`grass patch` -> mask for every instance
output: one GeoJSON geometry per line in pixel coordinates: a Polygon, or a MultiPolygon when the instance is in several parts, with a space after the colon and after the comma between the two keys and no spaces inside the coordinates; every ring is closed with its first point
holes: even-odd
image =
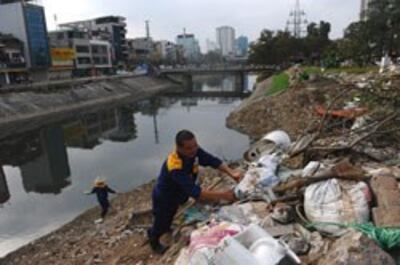
{"type": "Polygon", "coordinates": [[[274,75],[272,78],[272,82],[271,86],[267,89],[267,96],[273,96],[281,93],[285,91],[289,86],[289,75],[285,73],[280,73],[282,74],[274,75]]]}

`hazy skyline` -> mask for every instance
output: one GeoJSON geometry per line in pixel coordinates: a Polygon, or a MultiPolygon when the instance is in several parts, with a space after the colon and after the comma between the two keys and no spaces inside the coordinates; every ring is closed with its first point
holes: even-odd
{"type": "MultiPolygon", "coordinates": [[[[285,29],[290,11],[294,8],[295,0],[283,0],[278,2],[270,0],[250,0],[246,1],[238,0],[155,0],[150,1],[138,0],[67,0],[43,0],[39,1],[45,6],[47,22],[49,30],[53,30],[57,27],[53,15],[57,15],[58,23],[89,19],[106,15],[119,15],[127,18],[128,30],[127,37],[132,38],[145,36],[144,20],[150,20],[151,35],[154,39],[175,41],[176,35],[181,33],[185,27],[187,32],[196,34],[204,51],[206,38],[215,41],[215,28],[222,25],[228,25],[236,28],[236,36],[243,35],[248,36],[251,41],[257,39],[262,29],[280,30],[285,29]]],[[[324,19],[332,24],[331,38],[342,37],[343,31],[351,22],[359,20],[360,1],[330,0],[303,0],[301,3],[302,9],[306,12],[308,21],[318,22],[324,19]]]]}

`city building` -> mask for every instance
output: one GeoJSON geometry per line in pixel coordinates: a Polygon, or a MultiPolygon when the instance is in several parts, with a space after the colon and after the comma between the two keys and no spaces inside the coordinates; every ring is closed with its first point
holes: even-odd
{"type": "Polygon", "coordinates": [[[223,26],[216,29],[217,38],[217,42],[223,56],[230,56],[235,55],[235,29],[229,26],[223,26]]]}
{"type": "Polygon", "coordinates": [[[111,49],[112,51],[111,45],[108,41],[100,40],[90,40],[90,47],[92,63],[92,76],[95,76],[105,74],[110,74],[112,71],[112,60],[111,49]]]}
{"type": "Polygon", "coordinates": [[[160,41],[156,42],[156,54],[158,54],[160,58],[160,61],[163,62],[171,64],[177,62],[177,48],[175,44],[173,42],[167,41],[163,40],[165,41],[160,41]]]}
{"type": "Polygon", "coordinates": [[[30,76],[33,81],[40,81],[47,80],[48,69],[51,63],[44,7],[29,2],[31,1],[2,1],[0,4],[0,31],[4,34],[11,34],[23,43],[24,57],[30,76]]]}
{"type": "Polygon", "coordinates": [[[370,1],[371,0],[361,0],[360,16],[360,20],[364,20],[363,21],[367,19],[367,14],[370,1]]]}
{"type": "Polygon", "coordinates": [[[151,38],[143,37],[139,38],[129,39],[127,40],[128,46],[128,57],[129,61],[133,64],[148,62],[151,60],[155,50],[155,44],[151,38]]]}
{"type": "Polygon", "coordinates": [[[120,66],[125,65],[128,59],[128,47],[126,37],[127,30],[126,29],[126,18],[118,16],[106,16],[88,20],[80,21],[60,24],[60,27],[72,28],[80,30],[84,30],[88,32],[90,39],[106,40],[110,42],[112,49],[112,60],[114,66],[120,66]]]}
{"type": "Polygon", "coordinates": [[[235,47],[236,51],[236,55],[240,57],[244,57],[247,56],[249,47],[249,43],[248,38],[244,36],[241,36],[236,39],[235,47]]]}
{"type": "Polygon", "coordinates": [[[27,73],[26,64],[24,56],[24,46],[22,42],[10,34],[5,35],[0,33],[0,86],[4,85],[8,85],[18,83],[22,80],[27,80],[27,73]]]}
{"type": "Polygon", "coordinates": [[[185,62],[184,51],[184,47],[181,45],[176,44],[175,47],[176,50],[177,60],[176,60],[178,64],[184,64],[185,62]]]}
{"type": "Polygon", "coordinates": [[[71,48],[65,47],[50,47],[52,65],[49,72],[48,80],[53,80],[68,79],[73,77],[74,68],[75,50],[71,48]]]}
{"type": "MultiPolygon", "coordinates": [[[[108,74],[112,72],[112,50],[111,45],[107,40],[94,39],[90,39],[88,32],[76,29],[62,29],[55,31],[49,32],[50,43],[52,50],[52,54],[61,50],[65,52],[69,51],[71,56],[69,57],[64,56],[63,64],[70,64],[69,60],[73,59],[73,76],[81,77],[82,76],[94,76],[104,74],[108,74]]],[[[53,63],[53,68],[55,68],[55,60],[52,55],[53,63]]],[[[56,65],[60,65],[59,61],[56,65]]]]}
{"type": "Polygon", "coordinates": [[[207,53],[210,52],[219,52],[220,50],[217,43],[211,40],[207,39],[206,42],[206,47],[207,53]]]}
{"type": "Polygon", "coordinates": [[[74,51],[73,65],[74,63],[73,76],[86,76],[90,75],[90,71],[92,67],[91,55],[90,46],[90,39],[88,33],[80,30],[70,29],[63,29],[55,31],[49,32],[49,36],[50,44],[53,49],[63,49],[68,48],[74,51]]]}
{"type": "Polygon", "coordinates": [[[201,52],[199,43],[194,34],[188,34],[185,32],[182,34],[177,36],[176,41],[177,45],[179,45],[183,47],[183,51],[185,60],[188,62],[192,62],[196,61],[200,58],[201,52]]]}

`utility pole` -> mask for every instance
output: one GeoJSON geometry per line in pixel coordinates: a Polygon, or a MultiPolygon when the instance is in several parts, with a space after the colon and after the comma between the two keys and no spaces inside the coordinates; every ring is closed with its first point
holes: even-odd
{"type": "Polygon", "coordinates": [[[57,14],[54,14],[54,21],[56,28],[56,30],[59,30],[58,19],[57,14]]]}
{"type": "Polygon", "coordinates": [[[148,20],[145,21],[146,33],[146,38],[149,39],[150,39],[150,21],[148,20]]]}
{"type": "Polygon", "coordinates": [[[306,13],[301,9],[300,4],[300,0],[296,0],[295,8],[290,13],[289,18],[287,22],[287,25],[286,30],[290,32],[295,38],[301,38],[303,34],[304,33],[305,33],[308,22],[306,18],[306,13]]]}
{"type": "Polygon", "coordinates": [[[155,143],[158,144],[160,143],[159,138],[158,125],[157,118],[157,114],[155,113],[153,113],[153,121],[154,131],[155,139],[155,143]]]}

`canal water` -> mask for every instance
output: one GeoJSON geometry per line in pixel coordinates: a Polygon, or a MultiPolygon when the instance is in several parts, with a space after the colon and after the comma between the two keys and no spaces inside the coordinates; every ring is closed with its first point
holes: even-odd
{"type": "Polygon", "coordinates": [[[174,136],[179,129],[189,129],[194,131],[201,146],[210,152],[226,160],[239,159],[249,144],[249,138],[225,127],[225,118],[241,102],[242,98],[230,96],[230,92],[238,91],[245,92],[251,90],[255,80],[255,76],[248,76],[243,87],[233,76],[195,78],[193,90],[198,92],[227,92],[225,96],[214,97],[208,93],[206,97],[198,94],[194,97],[186,94],[174,96],[161,96],[111,109],[105,108],[97,112],[87,113],[48,125],[40,129],[0,140],[0,257],[39,237],[51,232],[71,220],[84,211],[96,205],[95,196],[86,196],[82,193],[90,188],[96,176],[105,177],[110,185],[118,191],[126,192],[157,177],[160,167],[168,152],[172,150],[174,145],[174,136]]]}

